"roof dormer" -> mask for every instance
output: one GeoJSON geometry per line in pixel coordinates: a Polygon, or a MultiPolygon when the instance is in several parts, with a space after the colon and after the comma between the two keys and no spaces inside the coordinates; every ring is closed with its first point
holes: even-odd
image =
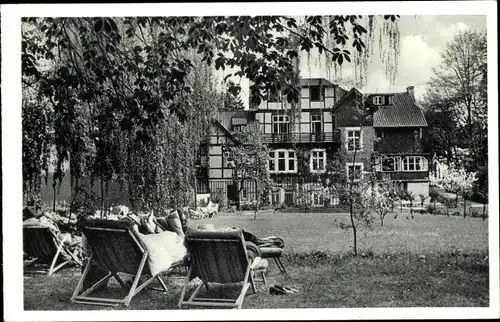
{"type": "Polygon", "coordinates": [[[374,105],[378,106],[387,105],[393,105],[393,95],[391,94],[376,94],[371,96],[371,101],[374,105]]]}

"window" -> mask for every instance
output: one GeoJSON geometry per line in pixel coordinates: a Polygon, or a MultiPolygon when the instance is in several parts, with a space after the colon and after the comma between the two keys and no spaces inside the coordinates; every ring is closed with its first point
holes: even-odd
{"type": "Polygon", "coordinates": [[[312,192],[312,205],[316,207],[320,207],[324,206],[324,199],[323,192],[319,190],[317,191],[312,192]]]}
{"type": "Polygon", "coordinates": [[[384,137],[384,133],[382,129],[377,128],[375,131],[376,133],[376,137],[378,138],[382,138],[384,137]]]}
{"type": "Polygon", "coordinates": [[[297,160],[296,156],[295,151],[291,150],[276,150],[269,153],[269,161],[268,159],[269,171],[272,173],[286,173],[284,172],[295,173],[297,170],[297,160]]]}
{"type": "Polygon", "coordinates": [[[317,85],[315,86],[310,86],[309,89],[309,95],[310,101],[316,101],[314,102],[324,101],[325,91],[325,87],[324,87],[317,85]]]}
{"type": "Polygon", "coordinates": [[[311,132],[314,133],[318,133],[322,132],[322,123],[321,114],[311,114],[311,132]]]}
{"type": "Polygon", "coordinates": [[[392,105],[393,103],[393,95],[388,95],[387,98],[387,103],[388,101],[387,105],[392,105]]]}
{"type": "Polygon", "coordinates": [[[349,151],[353,151],[357,150],[362,151],[362,144],[361,129],[359,128],[347,128],[346,131],[346,141],[347,139],[346,146],[346,150],[349,151]]]}
{"type": "Polygon", "coordinates": [[[272,117],[273,129],[273,133],[289,133],[289,119],[288,115],[273,115],[272,117]]]}
{"type": "Polygon", "coordinates": [[[405,157],[403,160],[403,171],[427,171],[428,169],[428,163],[426,158],[419,156],[408,156],[410,157],[405,157]]]}
{"type": "Polygon", "coordinates": [[[362,172],[364,167],[363,163],[355,163],[353,164],[348,164],[346,167],[348,180],[351,181],[353,178],[354,176],[354,181],[360,181],[362,178],[362,172]]]}
{"type": "Polygon", "coordinates": [[[244,188],[242,190],[242,200],[247,200],[248,196],[247,195],[247,190],[248,189],[244,188]]]}
{"type": "Polygon", "coordinates": [[[326,151],[322,149],[315,149],[311,151],[311,162],[310,166],[311,172],[315,173],[319,172],[323,172],[325,171],[326,157],[326,151]]]}
{"type": "Polygon", "coordinates": [[[335,206],[339,205],[340,201],[339,197],[337,197],[339,196],[335,194],[330,197],[330,204],[331,206],[335,206]]]}
{"type": "Polygon", "coordinates": [[[377,171],[389,172],[400,171],[401,167],[401,158],[398,156],[394,157],[391,156],[387,157],[382,157],[379,161],[380,165],[381,163],[381,167],[378,167],[377,171]]]}
{"type": "Polygon", "coordinates": [[[383,99],[384,97],[380,95],[376,95],[378,96],[373,96],[373,104],[378,105],[382,105],[383,103],[383,99]]]}
{"type": "Polygon", "coordinates": [[[281,172],[286,171],[286,152],[278,152],[278,172],[281,172]]]}
{"type": "Polygon", "coordinates": [[[295,171],[295,164],[296,160],[295,156],[295,152],[291,151],[289,151],[288,154],[288,169],[285,171],[295,171]]]}

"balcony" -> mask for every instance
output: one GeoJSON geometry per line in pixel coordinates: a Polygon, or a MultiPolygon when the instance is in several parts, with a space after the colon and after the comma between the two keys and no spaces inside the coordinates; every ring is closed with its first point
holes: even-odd
{"type": "Polygon", "coordinates": [[[340,130],[335,130],[332,132],[300,133],[267,133],[263,135],[264,143],[322,143],[330,143],[334,142],[339,143],[341,142],[341,134],[340,130]]]}

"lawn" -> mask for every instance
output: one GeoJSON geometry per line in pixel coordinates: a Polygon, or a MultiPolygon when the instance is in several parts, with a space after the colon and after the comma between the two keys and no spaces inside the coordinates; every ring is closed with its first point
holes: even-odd
{"type": "MultiPolygon", "coordinates": [[[[213,219],[194,220],[189,223],[193,227],[205,223],[212,223],[216,226],[237,226],[260,236],[276,235],[284,238],[286,255],[283,261],[289,274],[280,274],[274,262],[270,262],[269,284],[291,285],[299,289],[300,293],[281,296],[269,295],[261,283],[257,294],[248,293],[242,308],[301,308],[412,307],[476,307],[489,305],[487,222],[480,219],[424,215],[416,214],[414,219],[399,216],[396,220],[390,215],[382,228],[376,222],[372,230],[363,231],[360,236],[360,252],[364,255],[357,258],[350,256],[351,232],[337,227],[339,222],[346,219],[347,215],[262,213],[254,221],[252,215],[234,216],[220,216],[213,219]]],[[[71,268],[57,273],[51,278],[26,272],[24,279],[25,310],[102,310],[108,308],[73,304],[69,300],[80,275],[79,269],[71,268]]],[[[170,279],[167,283],[170,291],[166,294],[146,289],[135,297],[127,309],[138,310],[153,309],[175,309],[181,288],[181,279],[170,279]]],[[[231,289],[215,288],[215,292],[225,292],[231,289]]]]}
{"type": "MultiPolygon", "coordinates": [[[[361,228],[358,244],[358,248],[363,251],[372,251],[376,253],[406,252],[417,253],[425,253],[454,251],[458,249],[465,252],[488,251],[488,222],[477,218],[472,218],[436,216],[425,214],[414,214],[413,220],[408,213],[402,213],[395,219],[393,214],[389,214],[385,219],[383,228],[379,220],[375,220],[372,229],[361,228]]],[[[276,213],[268,212],[258,214],[256,221],[249,211],[245,216],[220,216],[213,219],[194,220],[190,222],[190,226],[195,228],[201,224],[211,223],[218,227],[230,226],[239,227],[261,237],[273,235],[284,238],[287,252],[308,252],[314,250],[335,253],[350,252],[352,243],[352,230],[344,230],[337,227],[341,221],[349,222],[348,214],[304,213],[276,213]]]]}

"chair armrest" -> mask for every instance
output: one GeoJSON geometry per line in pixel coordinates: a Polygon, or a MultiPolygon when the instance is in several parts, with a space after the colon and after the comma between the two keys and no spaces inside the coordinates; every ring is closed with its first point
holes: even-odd
{"type": "Polygon", "coordinates": [[[259,263],[261,259],[261,257],[255,257],[250,267],[252,270],[256,268],[259,263]]]}

